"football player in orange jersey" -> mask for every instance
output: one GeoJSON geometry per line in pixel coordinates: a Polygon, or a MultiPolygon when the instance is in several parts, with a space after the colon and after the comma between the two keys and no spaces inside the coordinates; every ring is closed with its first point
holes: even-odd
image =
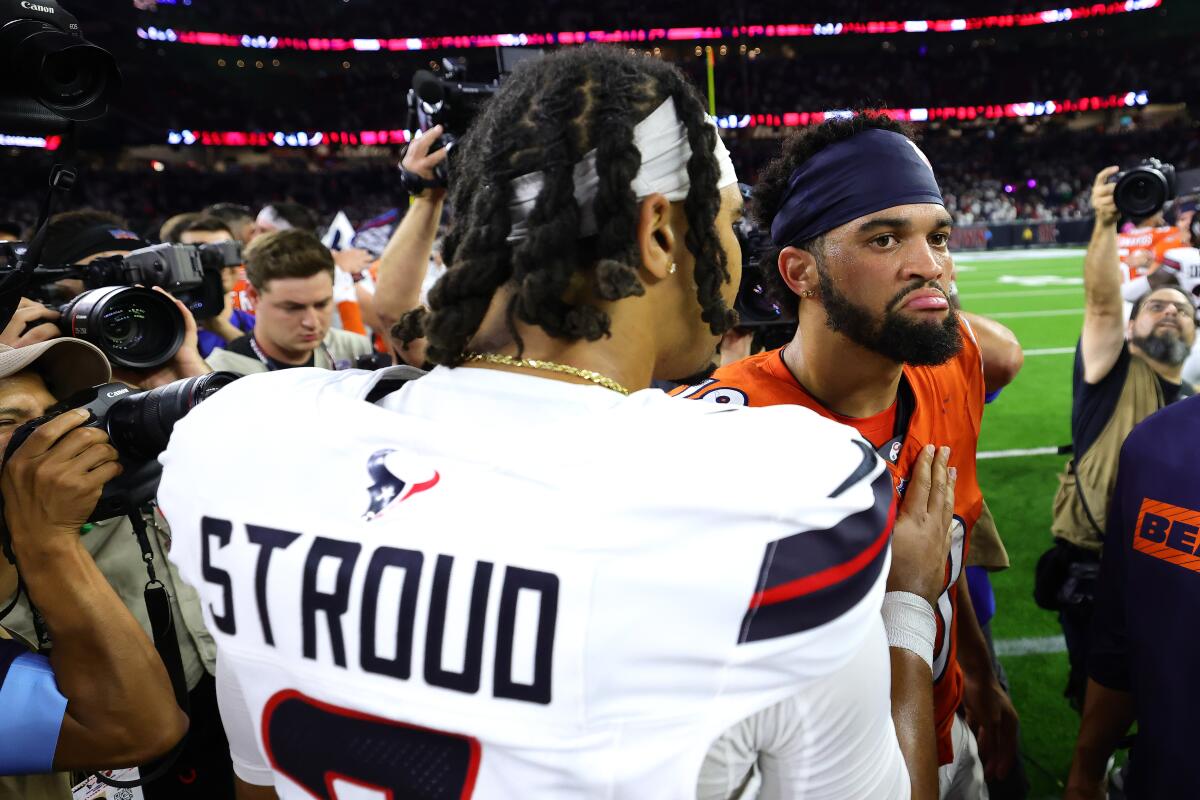
{"type": "Polygon", "coordinates": [[[983,498],[976,477],[975,455],[985,395],[1012,380],[1022,361],[1020,346],[1009,331],[996,323],[972,317],[971,325],[950,306],[948,291],[953,267],[948,248],[952,221],[946,210],[928,161],[899,124],[884,118],[861,114],[803,130],[787,139],[782,155],[765,168],[755,193],[756,214],[778,249],[760,262],[778,267],[765,276],[785,306],[797,307],[799,326],[789,345],[718,369],[710,379],[678,393],[682,397],[745,405],[799,404],[858,429],[891,466],[898,491],[904,492],[919,454],[927,445],[949,446],[958,473],[953,544],[946,571],[946,589],[936,606],[939,639],[933,670],[941,797],[986,797],[985,778],[1003,778],[1017,757],[1016,712],[994,675],[987,647],[971,607],[962,566],[983,498]],[[969,727],[956,714],[964,703],[969,727]]]}
{"type": "Polygon", "coordinates": [[[1132,220],[1133,228],[1118,234],[1118,251],[1122,266],[1122,281],[1128,282],[1155,270],[1161,263],[1166,251],[1183,245],[1182,230],[1176,226],[1167,225],[1162,210],[1149,217],[1132,220]]]}

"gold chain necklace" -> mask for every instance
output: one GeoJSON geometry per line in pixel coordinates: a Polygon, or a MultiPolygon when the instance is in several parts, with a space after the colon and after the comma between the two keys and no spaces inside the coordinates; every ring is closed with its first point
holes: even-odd
{"type": "Polygon", "coordinates": [[[554,362],[530,359],[520,359],[505,355],[488,353],[468,355],[465,360],[469,362],[484,362],[514,367],[519,367],[570,375],[584,379],[605,388],[627,396],[631,393],[627,388],[610,378],[594,371],[582,369],[554,362]]]}

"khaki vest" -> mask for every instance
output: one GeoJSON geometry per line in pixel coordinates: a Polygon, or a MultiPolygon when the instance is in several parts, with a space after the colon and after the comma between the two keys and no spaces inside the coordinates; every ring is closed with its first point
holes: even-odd
{"type": "MultiPolygon", "coordinates": [[[[22,776],[0,776],[0,800],[71,800],[72,792],[68,773],[50,773],[49,774],[22,776]]],[[[13,638],[4,629],[0,627],[0,638],[6,639],[13,638]]],[[[22,638],[17,639],[27,644],[22,638]]]]}
{"type": "Polygon", "coordinates": [[[1127,436],[1137,424],[1164,406],[1164,397],[1157,375],[1144,359],[1131,355],[1126,380],[1112,414],[1099,436],[1083,455],[1070,461],[1059,478],[1060,485],[1053,502],[1053,519],[1051,528],[1053,535],[1082,548],[1098,552],[1101,548],[1109,504],[1116,480],[1120,451],[1127,436]]]}

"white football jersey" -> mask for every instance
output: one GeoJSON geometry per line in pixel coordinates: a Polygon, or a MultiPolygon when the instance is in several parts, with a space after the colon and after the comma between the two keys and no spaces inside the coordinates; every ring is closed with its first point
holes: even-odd
{"type": "MultiPolygon", "coordinates": [[[[887,468],[856,432],[799,407],[737,408],[674,400],[653,389],[624,397],[605,389],[480,368],[437,369],[372,405],[364,398],[384,373],[295,369],[241,378],[178,423],[166,454],[159,499],[173,530],[172,561],[198,590],[221,655],[222,712],[239,776],[252,783],[274,784],[280,798],[481,798],[695,798],[706,753],[724,730],[775,707],[791,711],[760,746],[780,759],[789,796],[907,798],[908,782],[889,715],[889,660],[880,614],[895,506],[887,468]],[[248,424],[255,434],[230,463],[226,433],[248,424]]],[[[736,785],[710,768],[701,786],[736,785]]]]}
{"type": "Polygon", "coordinates": [[[1163,262],[1164,266],[1178,271],[1177,278],[1184,291],[1200,300],[1200,249],[1193,247],[1182,247],[1169,250],[1164,254],[1163,262]]]}

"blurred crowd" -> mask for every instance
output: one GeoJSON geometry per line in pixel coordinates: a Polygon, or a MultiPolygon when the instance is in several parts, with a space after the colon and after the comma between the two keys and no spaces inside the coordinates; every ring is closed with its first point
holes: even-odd
{"type": "MultiPolygon", "coordinates": [[[[1032,127],[1028,121],[1010,121],[983,127],[923,127],[918,130],[922,146],[940,167],[939,175],[948,207],[959,225],[1027,220],[1071,219],[1091,216],[1087,193],[1096,162],[1130,166],[1151,155],[1184,168],[1200,163],[1200,143],[1190,122],[1184,121],[1149,129],[1132,117],[1116,121],[1114,131],[1069,129],[1065,121],[1052,120],[1032,127]]],[[[118,168],[101,160],[83,169],[76,195],[82,204],[113,210],[139,229],[149,230],[179,210],[202,207],[234,194],[256,207],[284,197],[314,209],[325,224],[340,210],[357,224],[399,206],[396,165],[398,158],[341,159],[292,152],[293,158],[273,160],[269,166],[246,167],[231,160],[212,167],[166,165],[157,173],[144,160],[135,168],[118,168]]],[[[0,217],[27,227],[33,220],[46,165],[28,158],[11,158],[4,168],[10,179],[10,192],[0,208],[0,217]]],[[[727,141],[740,172],[752,180],[777,146],[777,139],[755,137],[751,131],[727,132],[727,141]]]]}

